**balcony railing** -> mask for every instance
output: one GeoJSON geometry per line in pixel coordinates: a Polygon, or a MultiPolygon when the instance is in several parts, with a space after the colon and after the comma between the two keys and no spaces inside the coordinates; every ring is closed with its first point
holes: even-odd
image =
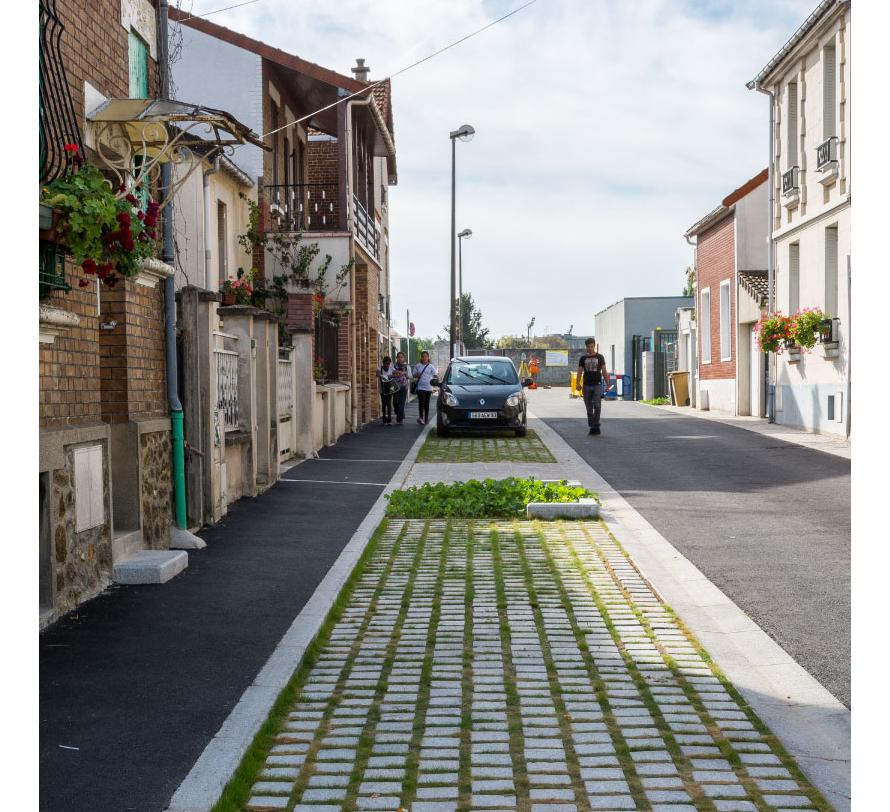
{"type": "Polygon", "coordinates": [[[791,195],[795,193],[799,190],[799,167],[796,166],[792,167],[782,174],[782,191],[783,195],[791,195]]]}
{"type": "Polygon", "coordinates": [[[837,146],[838,138],[833,136],[827,139],[816,147],[817,158],[817,170],[821,170],[831,163],[837,161],[837,146]]]}
{"type": "Polygon", "coordinates": [[[270,207],[271,221],[269,225],[269,231],[327,231],[339,229],[338,184],[309,183],[305,184],[272,184],[264,187],[270,207]]]}
{"type": "Polygon", "coordinates": [[[356,236],[359,240],[375,259],[380,259],[380,234],[373,219],[368,213],[355,194],[353,197],[353,210],[356,236]]]}

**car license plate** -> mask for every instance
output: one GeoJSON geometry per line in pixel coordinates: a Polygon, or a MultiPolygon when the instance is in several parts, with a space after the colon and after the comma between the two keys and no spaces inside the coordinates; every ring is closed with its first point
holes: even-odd
{"type": "Polygon", "coordinates": [[[495,419],[498,417],[498,413],[495,411],[473,411],[469,412],[469,419],[495,419]]]}

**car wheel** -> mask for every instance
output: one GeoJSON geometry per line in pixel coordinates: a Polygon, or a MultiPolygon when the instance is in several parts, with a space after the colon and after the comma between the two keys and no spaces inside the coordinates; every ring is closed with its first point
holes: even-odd
{"type": "Polygon", "coordinates": [[[524,427],[517,429],[515,429],[515,436],[518,437],[525,437],[527,432],[527,429],[524,425],[524,427]]]}
{"type": "Polygon", "coordinates": [[[437,418],[436,432],[438,437],[449,437],[449,430],[443,426],[440,413],[439,415],[438,413],[437,418]]]}

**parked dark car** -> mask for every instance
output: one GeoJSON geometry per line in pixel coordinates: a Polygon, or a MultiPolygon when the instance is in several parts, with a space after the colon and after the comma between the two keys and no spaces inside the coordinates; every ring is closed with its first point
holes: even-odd
{"type": "Polygon", "coordinates": [[[526,398],[524,388],[532,383],[530,378],[521,381],[511,359],[499,356],[453,357],[441,381],[434,378],[433,385],[439,387],[437,414],[437,435],[446,437],[451,430],[472,430],[513,429],[516,436],[525,436],[527,428],[526,398]]]}

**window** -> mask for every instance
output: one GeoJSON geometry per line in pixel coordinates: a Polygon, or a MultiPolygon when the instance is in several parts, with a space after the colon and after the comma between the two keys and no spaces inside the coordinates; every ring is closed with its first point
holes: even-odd
{"type": "Polygon", "coordinates": [[[130,30],[128,37],[129,67],[129,97],[143,99],[148,98],[148,71],[149,51],[147,43],[134,31],[130,30]]]}
{"type": "Polygon", "coordinates": [[[218,267],[218,275],[220,286],[228,277],[227,249],[228,245],[227,222],[227,208],[225,203],[218,201],[217,208],[217,245],[218,267]]]}
{"type": "Polygon", "coordinates": [[[787,104],[788,108],[787,115],[787,168],[789,169],[798,165],[798,140],[799,136],[798,113],[798,87],[796,83],[789,83],[787,89],[787,104]]]}
{"type": "Polygon", "coordinates": [[[278,184],[279,172],[279,133],[275,132],[279,126],[279,107],[274,101],[270,101],[270,115],[272,134],[271,154],[272,160],[272,185],[278,184]]]}
{"type": "Polygon", "coordinates": [[[720,356],[722,361],[731,360],[732,355],[731,348],[732,321],[731,314],[730,283],[728,279],[720,283],[719,313],[720,321],[720,356]]]}
{"type": "Polygon", "coordinates": [[[834,44],[825,47],[822,54],[823,68],[823,141],[837,135],[835,106],[836,94],[836,56],[834,44]]]}
{"type": "Polygon", "coordinates": [[[701,294],[700,316],[701,346],[701,357],[702,363],[711,363],[711,313],[710,288],[704,288],[701,294]]]}
{"type": "Polygon", "coordinates": [[[800,249],[799,243],[794,243],[789,245],[789,259],[788,263],[789,283],[789,298],[788,311],[789,315],[793,314],[799,309],[800,303],[800,249]]]}
{"type": "Polygon", "coordinates": [[[838,305],[838,230],[836,225],[825,228],[825,301],[824,312],[827,317],[837,317],[838,305]]]}

